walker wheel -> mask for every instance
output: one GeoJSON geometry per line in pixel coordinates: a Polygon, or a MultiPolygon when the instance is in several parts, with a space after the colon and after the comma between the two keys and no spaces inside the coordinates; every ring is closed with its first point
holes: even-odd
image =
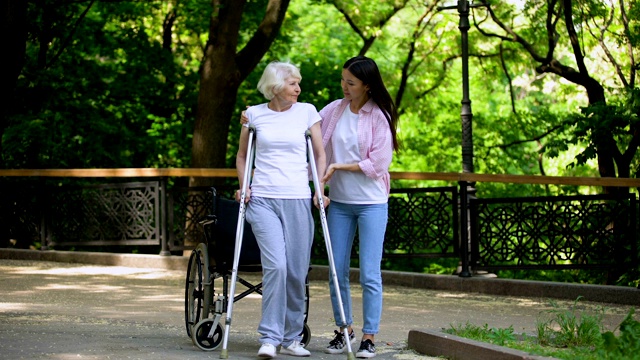
{"type": "Polygon", "coordinates": [[[308,345],[311,338],[311,331],[307,323],[304,323],[304,325],[302,333],[301,332],[302,338],[300,342],[301,345],[306,348],[308,345]]]}
{"type": "Polygon", "coordinates": [[[214,323],[212,318],[206,318],[197,323],[194,327],[192,333],[192,338],[193,342],[196,346],[202,350],[207,351],[212,351],[216,349],[221,344],[223,337],[223,330],[222,326],[218,323],[214,332],[210,338],[209,334],[214,323]]]}
{"type": "Polygon", "coordinates": [[[208,317],[210,311],[212,286],[208,283],[210,281],[210,276],[207,248],[206,244],[200,243],[192,253],[189,259],[187,270],[185,290],[185,321],[187,334],[191,339],[193,336],[193,327],[202,319],[208,317]]]}

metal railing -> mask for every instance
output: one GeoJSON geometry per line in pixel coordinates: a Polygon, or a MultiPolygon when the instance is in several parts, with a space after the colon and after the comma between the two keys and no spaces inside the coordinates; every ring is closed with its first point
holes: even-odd
{"type": "Polygon", "coordinates": [[[614,195],[551,196],[541,197],[513,198],[470,199],[472,228],[471,245],[471,266],[475,269],[493,270],[502,269],[609,269],[609,282],[613,281],[623,274],[626,266],[638,266],[638,202],[635,194],[614,195]]]}
{"type": "MultiPolygon", "coordinates": [[[[608,269],[613,276],[629,268],[638,268],[638,202],[634,193],[621,196],[597,195],[483,199],[466,196],[467,180],[477,180],[520,183],[580,184],[590,186],[639,186],[638,179],[571,178],[439,173],[393,173],[394,179],[435,180],[458,180],[460,186],[393,189],[389,201],[389,215],[384,256],[387,260],[425,258],[458,258],[463,272],[471,270],[524,269],[608,269]],[[468,239],[467,246],[460,246],[460,239],[468,239]]],[[[211,187],[166,186],[171,177],[197,176],[208,177],[233,177],[231,169],[91,169],[83,170],[33,170],[34,174],[26,174],[26,170],[0,170],[0,246],[22,245],[40,241],[42,249],[121,246],[156,246],[165,255],[189,249],[204,237],[198,222],[211,208],[211,187]],[[147,181],[104,184],[115,177],[123,179],[144,177],[147,181]],[[76,178],[98,180],[98,184],[82,185],[72,184],[76,178]],[[59,178],[65,178],[66,185],[60,185],[59,178]]],[[[325,259],[323,239],[319,234],[314,245],[313,258],[325,259]]],[[[221,196],[232,197],[233,187],[215,187],[221,196]]],[[[352,255],[357,258],[357,240],[352,255]]]]}
{"type": "Polygon", "coordinates": [[[43,249],[50,249],[58,247],[118,245],[122,246],[139,245],[160,245],[167,234],[165,210],[165,181],[146,181],[109,184],[89,185],[71,185],[56,187],[44,187],[42,198],[40,238],[44,238],[43,249]]]}

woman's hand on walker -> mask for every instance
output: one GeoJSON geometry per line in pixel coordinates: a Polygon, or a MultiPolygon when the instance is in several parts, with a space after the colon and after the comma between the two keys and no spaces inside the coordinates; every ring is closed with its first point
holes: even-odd
{"type": "MultiPolygon", "coordinates": [[[[246,190],[244,202],[247,203],[248,203],[250,199],[251,190],[250,188],[246,189],[246,190]]],[[[241,191],[240,189],[235,191],[235,200],[238,202],[240,202],[241,198],[241,191]]]]}
{"type": "MultiPolygon", "coordinates": [[[[330,201],[330,198],[324,195],[322,197],[323,204],[325,208],[329,205],[330,201]]],[[[318,196],[314,196],[313,203],[314,201],[314,206],[319,209],[320,208],[318,196]]]]}

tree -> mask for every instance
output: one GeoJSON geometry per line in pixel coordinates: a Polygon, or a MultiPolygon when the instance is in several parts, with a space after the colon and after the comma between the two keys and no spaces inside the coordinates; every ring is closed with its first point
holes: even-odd
{"type": "MultiPolygon", "coordinates": [[[[191,168],[222,168],[226,166],[227,141],[231,119],[234,112],[239,87],[260,61],[278,34],[290,0],[268,0],[263,18],[258,27],[243,47],[238,51],[241,29],[241,21],[247,0],[213,0],[209,29],[209,38],[205,47],[201,68],[197,113],[193,135],[191,168]]],[[[195,178],[190,181],[191,186],[209,185],[211,180],[195,178]]]]}
{"type": "Polygon", "coordinates": [[[27,35],[27,23],[26,19],[27,9],[27,2],[23,0],[7,0],[3,6],[1,15],[2,31],[5,34],[10,34],[5,45],[6,53],[5,58],[7,61],[0,71],[1,75],[2,93],[0,105],[0,168],[4,168],[2,138],[4,133],[9,124],[10,109],[18,78],[24,64],[27,35]]]}
{"type": "Polygon", "coordinates": [[[346,1],[344,0],[327,0],[339,11],[343,14],[344,18],[353,30],[363,42],[363,43],[358,55],[365,55],[371,47],[382,31],[383,28],[392,17],[399,11],[404,8],[409,0],[397,0],[373,2],[346,1]]]}
{"type": "MultiPolygon", "coordinates": [[[[0,128],[3,165],[14,168],[123,167],[182,167],[190,164],[191,142],[197,101],[198,65],[202,57],[203,46],[201,34],[206,34],[209,4],[197,0],[147,1],[117,0],[42,0],[20,1],[16,5],[25,5],[26,16],[13,15],[11,33],[25,32],[24,36],[10,37],[17,49],[7,52],[16,65],[11,77],[16,90],[4,96],[7,106],[3,108],[3,124],[0,128]]],[[[3,67],[3,76],[8,76],[10,67],[3,67]]],[[[3,86],[11,85],[11,81],[3,82],[3,86]]]]}
{"type": "MultiPolygon", "coordinates": [[[[640,124],[637,120],[638,114],[631,113],[626,119],[614,118],[607,116],[607,96],[627,96],[634,93],[636,72],[637,42],[633,37],[634,21],[627,13],[637,11],[637,4],[633,0],[629,9],[622,0],[617,3],[594,0],[565,0],[527,1],[521,12],[527,21],[522,23],[513,6],[506,3],[496,4],[482,0],[487,10],[476,10],[475,25],[485,36],[497,39],[501,42],[516,44],[537,64],[535,70],[541,74],[553,74],[581,87],[587,93],[588,103],[583,109],[584,116],[578,117],[583,123],[577,125],[576,137],[570,137],[566,143],[587,142],[585,150],[578,159],[578,164],[597,156],[599,174],[604,177],[630,177],[631,165],[640,145],[640,124]],[[605,71],[600,67],[604,63],[599,59],[603,59],[609,64],[605,71]]],[[[573,125],[574,118],[568,120],[568,128],[573,125]]],[[[566,145],[556,143],[551,144],[566,149],[566,145]]]]}

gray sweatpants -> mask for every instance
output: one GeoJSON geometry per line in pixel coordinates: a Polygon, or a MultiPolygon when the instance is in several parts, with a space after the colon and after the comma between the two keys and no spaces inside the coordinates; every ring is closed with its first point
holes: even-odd
{"type": "Polygon", "coordinates": [[[261,252],[261,261],[263,272],[262,317],[258,327],[261,343],[288,346],[295,340],[299,341],[304,324],[304,316],[306,301],[306,278],[309,270],[310,254],[313,238],[313,222],[310,199],[273,199],[252,196],[246,211],[246,221],[250,223],[261,252]]]}

